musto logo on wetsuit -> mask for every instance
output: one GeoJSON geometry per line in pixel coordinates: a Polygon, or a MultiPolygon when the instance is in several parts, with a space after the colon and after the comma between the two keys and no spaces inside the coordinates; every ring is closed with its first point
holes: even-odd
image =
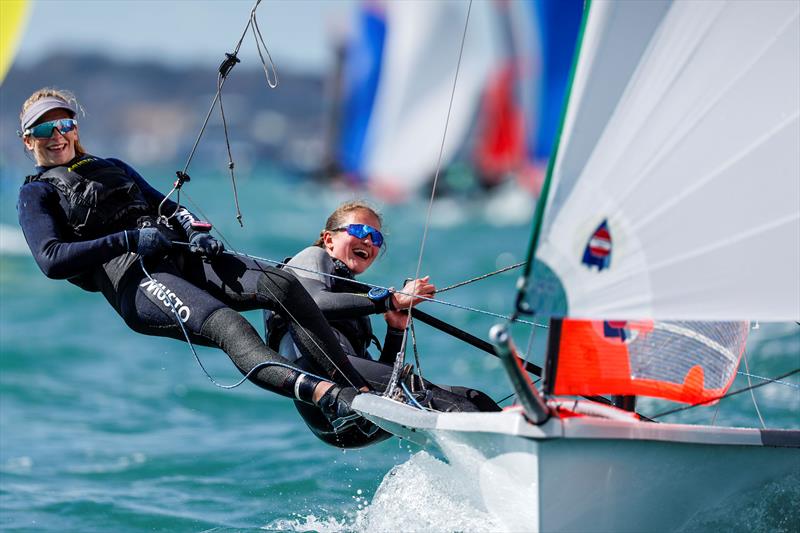
{"type": "Polygon", "coordinates": [[[169,289],[162,283],[147,279],[140,286],[148,294],[159,301],[170,310],[174,309],[183,323],[187,322],[191,314],[191,311],[176,294],[169,289]]]}

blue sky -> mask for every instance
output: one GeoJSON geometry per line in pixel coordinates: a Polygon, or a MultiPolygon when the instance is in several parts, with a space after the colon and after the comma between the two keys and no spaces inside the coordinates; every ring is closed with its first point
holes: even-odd
{"type": "MultiPolygon", "coordinates": [[[[100,51],[122,59],[161,57],[164,62],[171,64],[191,63],[216,66],[235,45],[244,29],[255,0],[32,0],[32,9],[15,59],[21,63],[30,63],[54,51],[100,51]]],[[[257,10],[258,24],[277,66],[306,71],[322,71],[332,58],[330,44],[333,35],[347,27],[357,0],[263,0],[257,10]]],[[[244,59],[258,57],[252,35],[247,35],[239,55],[244,59]]]]}

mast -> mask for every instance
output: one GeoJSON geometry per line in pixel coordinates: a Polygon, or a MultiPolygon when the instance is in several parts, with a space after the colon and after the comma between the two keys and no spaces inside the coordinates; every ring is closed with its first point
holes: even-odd
{"type": "MultiPolygon", "coordinates": [[[[530,284],[530,280],[533,269],[535,252],[539,242],[543,220],[552,181],[554,165],[558,152],[567,112],[569,97],[573,84],[591,1],[587,0],[579,31],[568,82],[554,149],[549,161],[545,180],[537,202],[524,270],[517,282],[517,293],[512,321],[520,314],[533,315],[535,312],[525,300],[530,284]]],[[[495,351],[502,361],[517,396],[522,404],[528,418],[535,424],[543,424],[550,416],[550,411],[541,395],[525,371],[511,338],[507,324],[497,324],[490,331],[490,337],[495,347],[495,351]]],[[[551,329],[545,364],[546,372],[555,374],[555,361],[551,359],[557,354],[558,340],[551,329]],[[551,345],[557,349],[552,351],[551,345]]],[[[552,323],[561,324],[555,319],[552,323]]],[[[552,382],[552,376],[546,382],[552,382]]]]}
{"type": "Polygon", "coordinates": [[[517,282],[517,293],[515,305],[515,314],[531,314],[535,312],[524,299],[530,287],[531,276],[533,271],[535,251],[538,247],[545,212],[552,182],[554,166],[560,148],[562,134],[567,114],[569,98],[573,85],[576,70],[584,36],[589,11],[591,7],[591,0],[587,0],[584,10],[567,85],[568,89],[565,96],[560,120],[553,151],[548,161],[546,176],[537,202],[532,225],[532,230],[523,271],[517,282]]]}

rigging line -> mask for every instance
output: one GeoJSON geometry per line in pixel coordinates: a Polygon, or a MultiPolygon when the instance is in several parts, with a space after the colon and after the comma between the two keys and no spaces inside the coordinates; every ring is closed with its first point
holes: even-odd
{"type": "Polygon", "coordinates": [[[392,371],[389,378],[388,385],[382,394],[383,397],[390,398],[394,398],[397,393],[397,385],[404,386],[401,380],[402,366],[405,360],[405,355],[407,350],[408,332],[408,326],[406,326],[399,351],[396,353],[392,371]]]}
{"type": "Polygon", "coordinates": [[[459,55],[453,86],[451,93],[446,120],[441,142],[434,179],[431,190],[431,195],[428,206],[425,221],[416,270],[415,280],[418,279],[421,270],[421,266],[431,218],[433,203],[435,198],[439,175],[441,170],[441,164],[452,107],[459,72],[470,13],[471,12],[472,0],[470,0],[459,55]]]}
{"type": "Polygon", "coordinates": [[[176,172],[178,179],[174,182],[173,187],[158,206],[158,216],[162,217],[161,211],[165,202],[175,193],[177,198],[175,211],[165,219],[171,219],[180,208],[180,194],[183,183],[190,180],[187,172],[190,164],[195,154],[200,141],[204,134],[217,101],[219,101],[229,158],[229,168],[231,173],[237,212],[237,219],[242,226],[242,220],[238,202],[238,195],[233,174],[233,163],[228,136],[227,126],[222,108],[222,89],[230,71],[239,61],[237,56],[248,30],[252,28],[256,41],[257,47],[267,78],[268,85],[272,88],[277,87],[277,72],[273,61],[259,29],[255,15],[256,10],[262,0],[256,0],[247,23],[235,47],[234,52],[230,54],[226,53],[226,58],[219,67],[217,90],[203,122],[199,133],[193,145],[183,170],[176,172]],[[259,37],[266,51],[275,79],[274,84],[270,79],[265,61],[258,42],[259,37]]]}
{"type": "Polygon", "coordinates": [[[531,355],[536,329],[537,328],[531,328],[527,345],[526,350],[524,355],[524,359],[527,363],[527,361],[531,355]]]}
{"type": "Polygon", "coordinates": [[[715,407],[715,410],[712,418],[710,423],[711,427],[716,425],[716,420],[720,410],[721,404],[721,402],[718,402],[715,407]]]}
{"type": "Polygon", "coordinates": [[[426,389],[423,374],[421,366],[416,337],[413,317],[410,317],[408,324],[410,331],[411,335],[413,352],[418,374],[420,378],[421,382],[421,388],[424,392],[426,389]]]}
{"type": "MultiPolygon", "coordinates": [[[[394,293],[410,296],[431,302],[467,311],[485,315],[505,320],[510,320],[510,316],[497,313],[447,301],[413,294],[397,290],[393,290],[394,293]]],[[[225,254],[242,256],[253,260],[257,263],[261,261],[272,264],[282,266],[289,266],[284,262],[252,255],[237,251],[229,246],[223,253],[225,254]]],[[[348,278],[328,273],[321,272],[299,266],[291,265],[289,268],[303,271],[345,281],[353,282],[348,278]]],[[[515,322],[545,329],[549,328],[547,324],[542,324],[518,318],[515,322]]],[[[368,287],[390,290],[389,287],[359,281],[359,283],[368,287]]],[[[189,243],[178,241],[172,241],[173,245],[189,246],[189,243]]],[[[226,246],[229,242],[223,238],[226,246]]]]}
{"type": "Polygon", "coordinates": [[[233,61],[237,56],[241,46],[252,23],[253,14],[261,2],[261,0],[256,0],[254,6],[251,11],[251,15],[238,41],[232,54],[226,54],[228,57],[227,61],[231,61],[226,69],[220,68],[220,75],[223,79],[221,84],[218,84],[218,88],[217,92],[213,98],[211,105],[203,123],[199,134],[191,150],[187,161],[182,172],[186,173],[194,155],[201,138],[207,126],[209,120],[217,101],[220,97],[222,88],[232,67],[238,61],[233,61]]]}
{"type": "Polygon", "coordinates": [[[234,198],[236,213],[236,218],[240,225],[240,227],[243,227],[243,222],[239,204],[238,194],[234,172],[234,164],[230,142],[227,123],[224,111],[222,92],[222,85],[224,81],[223,73],[219,73],[218,80],[219,108],[222,121],[225,140],[228,157],[228,167],[230,174],[234,198]]]}
{"type": "MultiPolygon", "coordinates": [[[[519,262],[485,274],[436,290],[437,294],[462,286],[485,279],[492,276],[514,269],[524,266],[527,262],[519,262]]],[[[183,193],[196,211],[202,216],[204,220],[210,220],[199,205],[192,198],[188,192],[184,191],[183,193]]],[[[218,234],[228,249],[234,249],[227,238],[216,225],[214,229],[218,234]]],[[[335,278],[338,277],[334,275],[293,266],[294,268],[321,275],[335,278]]],[[[251,257],[251,258],[274,263],[280,266],[286,266],[286,263],[267,259],[265,258],[251,257]]],[[[530,324],[546,328],[547,326],[543,324],[536,324],[523,320],[517,320],[521,323],[530,324]]],[[[411,295],[395,290],[394,292],[405,295],[411,295]]],[[[362,282],[358,282],[373,287],[375,286],[362,282]]],[[[508,317],[502,316],[498,318],[506,318],[508,317]]],[[[339,278],[344,280],[345,278],[339,278]]]]}
{"type": "MultiPolygon", "coordinates": [[[[757,415],[760,421],[762,429],[766,429],[766,425],[763,418],[759,408],[752,388],[750,388],[750,395],[757,415]]],[[[748,385],[752,387],[752,382],[749,373],[749,368],[747,355],[747,351],[745,349],[743,352],[743,357],[747,374],[747,379],[748,385]]]]}
{"type": "MultiPolygon", "coordinates": [[[[216,386],[223,389],[232,389],[239,386],[249,379],[252,374],[261,369],[270,366],[276,366],[296,371],[324,381],[329,381],[329,380],[284,363],[272,361],[263,361],[255,365],[236,383],[229,385],[225,385],[218,382],[213,378],[203,364],[193,344],[179,315],[175,303],[169,298],[164,299],[170,304],[170,308],[185,337],[193,356],[207,378],[216,386]]],[[[149,280],[158,285],[158,283],[145,268],[142,257],[140,255],[139,262],[142,270],[149,280]]]]}
{"type": "Polygon", "coordinates": [[[571,111],[570,104],[571,96],[574,86],[578,63],[583,45],[590,11],[588,7],[584,10],[568,77],[564,99],[564,103],[561,108],[559,125],[554,138],[555,143],[551,151],[544,180],[536,204],[526,257],[527,262],[517,281],[517,291],[512,318],[512,322],[518,319],[521,314],[534,315],[536,310],[532,309],[530,303],[525,299],[530,288],[534,264],[534,256],[539,244],[544,217],[544,213],[550,193],[555,165],[555,161],[561,156],[561,152],[564,148],[561,143],[567,115],[571,111]]]}
{"type": "Polygon", "coordinates": [[[507,400],[515,395],[516,394],[512,392],[512,393],[508,395],[501,399],[495,401],[495,403],[499,405],[501,403],[507,400]]]}
{"type": "MultiPolygon", "coordinates": [[[[495,403],[499,405],[501,403],[507,400],[512,397],[517,393],[513,392],[509,394],[501,399],[495,401],[495,403]]],[[[539,377],[531,383],[534,385],[536,385],[543,378],[539,377]]]]}
{"type": "MultiPolygon", "coordinates": [[[[432,211],[433,203],[435,198],[436,190],[441,169],[441,164],[454,98],[463,52],[472,5],[472,0],[470,0],[464,26],[454,78],[439,152],[426,217],[423,233],[421,241],[412,294],[416,294],[417,281],[419,277],[432,211]]],[[[398,356],[395,360],[391,376],[387,393],[392,393],[400,376],[400,372],[404,358],[403,359],[398,352],[398,356]]],[[[409,332],[407,327],[404,331],[403,342],[404,346],[409,332]]],[[[411,310],[412,306],[407,309],[407,315],[411,320],[411,310]]]]}
{"type": "Polygon", "coordinates": [[[406,396],[411,404],[422,410],[433,411],[433,409],[427,409],[420,404],[414,397],[405,384],[406,383],[401,383],[400,385],[403,391],[405,392],[406,396]]]}
{"type": "Polygon", "coordinates": [[[514,269],[519,268],[527,263],[523,261],[494,271],[483,275],[442,288],[435,290],[437,294],[459,287],[475,282],[479,281],[498,274],[514,269]]]}
{"type": "Polygon", "coordinates": [[[709,399],[698,403],[680,407],[659,413],[650,417],[652,419],[660,418],[667,415],[705,405],[715,401],[723,399],[772,383],[798,373],[800,373],[800,368],[797,368],[776,377],[770,380],[750,386],[742,388],[727,394],[709,399]]]}
{"type": "MultiPolygon", "coordinates": [[[[472,0],[470,0],[464,26],[457,64],[453,82],[447,114],[438,156],[435,174],[431,190],[431,194],[427,210],[416,270],[415,281],[419,278],[423,256],[429,228],[433,205],[435,197],[438,180],[441,170],[441,165],[452,108],[461,64],[472,4],[472,0]]],[[[416,292],[416,281],[412,292],[416,292]]],[[[410,317],[410,307],[408,313],[410,317]]]]}
{"type": "Polygon", "coordinates": [[[800,385],[770,378],[765,377],[753,374],[747,372],[737,371],[737,374],[754,378],[769,382],[774,383],[780,384],[788,387],[800,389],[800,385]]]}

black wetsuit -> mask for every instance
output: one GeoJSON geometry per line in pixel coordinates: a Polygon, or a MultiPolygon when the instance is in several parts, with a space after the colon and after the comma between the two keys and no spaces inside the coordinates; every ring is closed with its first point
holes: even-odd
{"type": "MultiPolygon", "coordinates": [[[[312,246],[303,250],[289,260],[285,269],[294,273],[317,304],[332,326],[341,346],[353,367],[363,376],[375,391],[385,392],[390,380],[395,358],[401,348],[403,331],[388,326],[379,360],[373,360],[368,351],[373,338],[369,315],[387,312],[387,300],[372,301],[367,294],[370,286],[357,282],[345,263],[331,257],[323,248],[312,246]],[[336,278],[325,274],[334,274],[336,278]]],[[[425,387],[433,393],[431,406],[444,411],[496,411],[500,409],[494,401],[482,392],[464,387],[435,385],[424,380],[425,387]]],[[[299,367],[312,371],[316,370],[314,361],[307,358],[292,345],[297,336],[286,329],[286,323],[278,313],[264,312],[269,345],[296,362],[299,367]]],[[[315,409],[296,401],[298,410],[311,429],[322,439],[332,443],[341,442],[344,436],[350,443],[350,447],[369,444],[385,439],[389,435],[382,431],[370,436],[354,433],[345,436],[335,434],[330,425],[315,409]]],[[[405,382],[415,390],[420,390],[420,379],[410,374],[405,382]]]]}
{"type": "MultiPolygon", "coordinates": [[[[350,364],[325,319],[312,299],[292,274],[237,256],[224,254],[207,263],[183,246],[174,246],[167,256],[145,259],[145,266],[153,280],[144,273],[136,253],[139,232],[138,227],[155,223],[164,196],[152,187],[134,170],[122,161],[84,156],[71,161],[66,167],[80,175],[73,190],[56,180],[48,179],[47,168],[38,167],[21,188],[17,207],[20,225],[37,264],[48,277],[69,280],[85,290],[101,292],[130,328],[141,333],[185,340],[172,309],[174,305],[193,343],[222,348],[243,374],[264,362],[290,363],[266,346],[257,332],[238,311],[260,309],[288,310],[300,326],[293,322],[289,326],[304,357],[313,362],[314,370],[340,384],[361,387],[367,383],[350,364]],[[89,205],[88,221],[93,216],[100,222],[84,226],[75,222],[75,190],[85,191],[87,183],[101,192],[98,197],[105,198],[102,207],[89,205]],[[118,188],[106,196],[112,182],[118,188]],[[118,194],[123,189],[129,191],[128,195],[118,194]],[[134,203],[138,208],[126,211],[134,203]]],[[[293,388],[300,372],[279,366],[264,366],[249,378],[258,385],[288,397],[294,397],[293,388]]],[[[176,240],[188,241],[187,230],[174,218],[163,230],[176,240]]],[[[168,200],[162,207],[162,213],[172,214],[178,206],[168,200]]],[[[193,219],[191,213],[183,211],[183,219],[193,219]]]]}
{"type": "MultiPolygon", "coordinates": [[[[372,301],[367,295],[369,287],[356,281],[348,267],[343,262],[333,258],[321,247],[312,246],[303,250],[289,260],[286,269],[296,275],[332,326],[342,348],[349,357],[372,360],[368,350],[374,339],[369,315],[387,312],[387,299],[372,301]]],[[[392,364],[402,344],[403,331],[389,326],[381,351],[379,361],[392,364]]],[[[265,317],[273,322],[268,324],[270,346],[277,349],[279,345],[291,355],[291,348],[284,337],[286,330],[286,323],[279,314],[275,317],[268,313],[265,317]]]]}

